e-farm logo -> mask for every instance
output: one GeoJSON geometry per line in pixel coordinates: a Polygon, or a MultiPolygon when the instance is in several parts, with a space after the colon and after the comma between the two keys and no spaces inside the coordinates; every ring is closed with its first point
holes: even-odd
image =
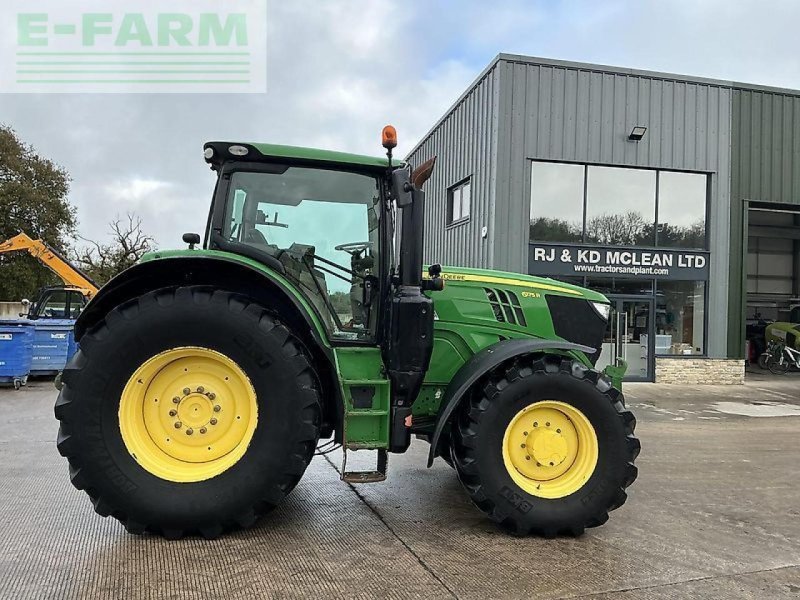
{"type": "Polygon", "coordinates": [[[13,17],[15,35],[0,35],[0,92],[109,93],[261,93],[266,92],[266,0],[82,0],[78,2],[59,0],[11,0],[11,12],[4,2],[5,14],[13,17]]]}

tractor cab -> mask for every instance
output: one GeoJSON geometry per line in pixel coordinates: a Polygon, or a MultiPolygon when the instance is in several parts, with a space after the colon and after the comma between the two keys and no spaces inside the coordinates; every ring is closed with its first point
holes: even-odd
{"type": "MultiPolygon", "coordinates": [[[[254,258],[273,267],[293,283],[308,299],[325,325],[332,340],[359,341],[374,339],[377,329],[376,312],[371,310],[373,298],[368,291],[379,283],[377,275],[387,274],[386,225],[383,221],[386,186],[384,169],[353,170],[331,164],[314,165],[287,160],[282,164],[261,162],[262,153],[253,150],[253,161],[229,161],[220,167],[222,171],[207,245],[254,258]]],[[[212,147],[214,157],[229,149],[212,147]]]]}

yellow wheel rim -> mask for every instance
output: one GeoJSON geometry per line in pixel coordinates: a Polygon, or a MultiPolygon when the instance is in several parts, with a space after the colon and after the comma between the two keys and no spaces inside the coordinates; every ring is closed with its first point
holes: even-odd
{"type": "Polygon", "coordinates": [[[552,499],[561,498],[577,492],[593,474],[598,458],[598,445],[596,433],[588,419],[580,410],[563,402],[547,400],[533,403],[517,413],[507,427],[503,440],[503,458],[506,469],[516,484],[527,493],[538,497],[552,499]]]}
{"type": "Polygon", "coordinates": [[[148,472],[162,479],[177,482],[197,482],[217,476],[237,463],[246,451],[252,439],[258,420],[256,394],[248,377],[235,362],[223,354],[202,347],[181,347],[162,352],[146,361],[132,375],[123,390],[118,413],[122,438],[129,453],[148,472]]]}

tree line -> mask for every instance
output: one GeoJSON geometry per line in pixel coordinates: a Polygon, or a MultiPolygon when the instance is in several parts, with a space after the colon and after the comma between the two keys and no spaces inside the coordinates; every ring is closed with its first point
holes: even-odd
{"type": "MultiPolygon", "coordinates": [[[[0,242],[24,232],[35,239],[41,239],[79,267],[99,285],[104,284],[115,275],[135,263],[145,253],[155,248],[154,239],[143,232],[141,220],[131,213],[109,224],[110,241],[105,243],[77,236],[77,210],[68,200],[71,178],[64,168],[38,153],[32,146],[22,141],[11,127],[0,124],[0,242]]],[[[11,301],[34,297],[41,287],[60,284],[59,278],[34,258],[23,251],[0,255],[0,300],[11,301]]]]}
{"type": "MultiPolygon", "coordinates": [[[[637,210],[622,213],[612,213],[599,215],[588,219],[586,223],[586,235],[585,242],[608,245],[651,246],[655,243],[656,226],[659,246],[683,248],[705,248],[705,223],[703,218],[688,226],[677,226],[664,223],[657,224],[647,220],[637,210]]],[[[580,243],[584,241],[582,223],[578,221],[572,222],[563,219],[544,217],[539,217],[530,221],[530,240],[544,242],[573,242],[580,243]]]]}

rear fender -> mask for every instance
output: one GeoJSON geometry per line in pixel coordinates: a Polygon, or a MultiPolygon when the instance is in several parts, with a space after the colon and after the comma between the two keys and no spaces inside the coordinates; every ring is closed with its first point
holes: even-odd
{"type": "Polygon", "coordinates": [[[197,250],[177,253],[141,262],[121,273],[100,289],[81,314],[75,324],[75,335],[77,341],[112,310],[124,302],[152,291],[168,287],[191,285],[207,285],[248,296],[260,304],[274,311],[302,342],[310,354],[322,388],[324,422],[323,436],[333,428],[340,437],[343,411],[331,346],[320,317],[312,306],[278,273],[247,258],[218,252],[197,250]]]}
{"type": "MultiPolygon", "coordinates": [[[[595,353],[595,349],[583,345],[562,341],[522,338],[501,341],[480,351],[471,357],[457,372],[448,386],[440,407],[432,437],[427,466],[431,467],[436,456],[440,455],[442,436],[454,413],[475,383],[494,368],[515,357],[539,352],[546,353],[550,351],[581,352],[586,355],[595,353]]],[[[586,358],[577,356],[582,360],[586,358]]]]}

